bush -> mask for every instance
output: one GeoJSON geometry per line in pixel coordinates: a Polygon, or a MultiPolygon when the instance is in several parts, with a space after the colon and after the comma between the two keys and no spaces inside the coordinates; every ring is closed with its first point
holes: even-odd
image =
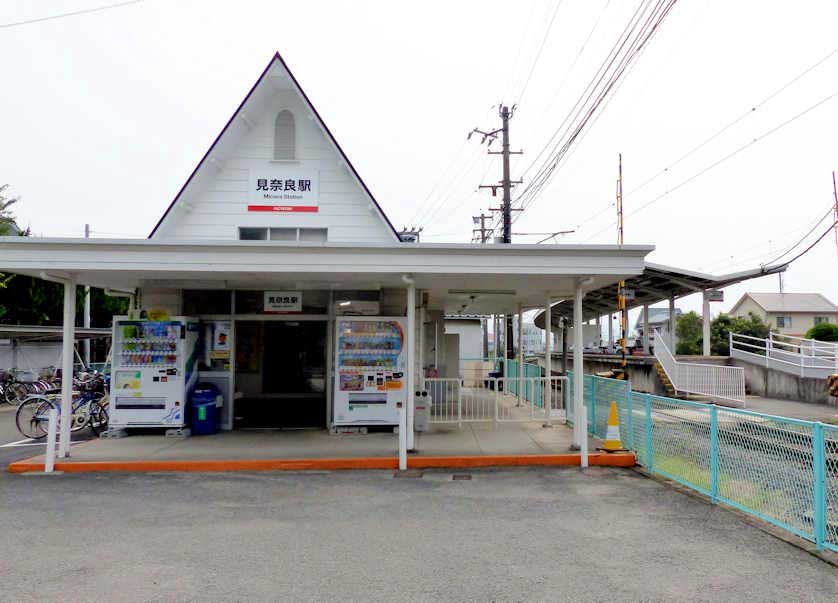
{"type": "Polygon", "coordinates": [[[838,324],[825,323],[821,323],[815,325],[806,332],[805,337],[810,339],[814,339],[819,341],[838,342],[838,324]]]}

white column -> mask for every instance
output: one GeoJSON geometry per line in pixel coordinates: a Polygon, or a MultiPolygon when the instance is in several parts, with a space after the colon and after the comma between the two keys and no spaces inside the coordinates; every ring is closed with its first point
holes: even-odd
{"type": "Polygon", "coordinates": [[[584,295],[580,281],[576,283],[574,306],[574,345],[573,356],[574,390],[574,444],[579,448],[581,457],[581,467],[588,467],[587,413],[584,405],[584,374],[583,351],[583,310],[582,305],[584,295]]]}
{"type": "Polygon", "coordinates": [[[551,397],[551,387],[549,378],[552,376],[552,348],[553,340],[552,333],[551,298],[549,294],[547,296],[544,316],[545,320],[545,375],[546,379],[543,391],[543,404],[545,412],[545,420],[544,427],[551,427],[550,415],[551,397]]]}
{"type": "Polygon", "coordinates": [[[710,341],[710,306],[709,297],[706,289],[703,293],[702,327],[703,339],[703,356],[709,356],[711,352],[710,341]]]}
{"type": "Polygon", "coordinates": [[[414,410],[416,342],[416,292],[415,285],[411,283],[407,289],[407,327],[406,331],[407,335],[407,363],[406,361],[407,373],[406,417],[407,423],[406,433],[407,439],[407,450],[414,450],[414,410]]]}
{"type": "Polygon", "coordinates": [[[596,346],[598,351],[601,346],[602,340],[601,317],[600,315],[596,315],[595,323],[597,330],[596,346]]]}
{"type": "Polygon", "coordinates": [[[670,349],[673,355],[675,354],[676,346],[676,325],[675,302],[675,297],[672,293],[669,298],[669,328],[670,334],[669,343],[670,349]]]}
{"type": "Polygon", "coordinates": [[[609,351],[613,350],[614,344],[614,336],[613,323],[614,319],[613,314],[609,313],[608,316],[608,343],[609,351]]]}
{"type": "Polygon", "coordinates": [[[522,400],[524,385],[523,386],[524,367],[523,338],[523,307],[521,303],[518,303],[518,326],[517,330],[518,346],[517,350],[518,368],[517,375],[518,381],[516,391],[517,391],[518,405],[520,406],[522,400]]]}
{"type": "Polygon", "coordinates": [[[418,347],[419,345],[418,362],[419,378],[418,385],[419,389],[424,389],[424,369],[426,361],[425,356],[425,332],[426,310],[423,304],[419,311],[419,328],[418,347]]]}
{"type": "Polygon", "coordinates": [[[439,331],[440,321],[436,319],[434,321],[434,368],[439,372],[439,331]]]}
{"type": "Polygon", "coordinates": [[[76,281],[72,279],[64,283],[63,331],[62,336],[62,374],[61,407],[59,458],[66,458],[70,456],[70,430],[72,410],[73,369],[74,357],[76,305],[76,281]]]}
{"type": "Polygon", "coordinates": [[[644,353],[649,354],[650,350],[650,338],[649,315],[649,308],[648,304],[644,304],[642,309],[643,331],[643,335],[642,340],[644,353]]]}
{"type": "MultiPolygon", "coordinates": [[[[90,329],[91,323],[91,288],[87,285],[84,289],[84,309],[83,326],[90,329]]],[[[86,337],[83,342],[83,359],[86,369],[89,365],[91,360],[91,345],[90,338],[86,337]]],[[[90,225],[85,223],[84,234],[85,239],[90,237],[90,225]]]]}

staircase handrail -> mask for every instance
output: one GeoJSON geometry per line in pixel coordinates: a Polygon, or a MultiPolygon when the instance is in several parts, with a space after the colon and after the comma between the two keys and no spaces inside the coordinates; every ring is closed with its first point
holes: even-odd
{"type": "Polygon", "coordinates": [[[741,367],[735,367],[706,363],[679,362],[672,353],[658,332],[654,332],[654,354],[676,391],[682,391],[702,395],[712,396],[745,403],[744,371],[741,367]]]}

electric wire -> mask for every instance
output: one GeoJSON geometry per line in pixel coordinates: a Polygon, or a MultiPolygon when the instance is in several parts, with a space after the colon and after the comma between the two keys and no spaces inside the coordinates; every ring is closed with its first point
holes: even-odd
{"type": "Polygon", "coordinates": [[[0,24],[0,29],[4,28],[8,28],[69,17],[123,7],[128,5],[137,4],[145,0],[128,0],[128,1],[107,5],[74,11],[37,18],[28,19],[20,21],[0,24]]]}
{"type": "Polygon", "coordinates": [[[549,37],[554,23],[559,10],[562,5],[564,0],[559,0],[556,4],[549,23],[546,29],[534,60],[531,66],[528,74],[525,80],[524,85],[516,100],[516,104],[520,104],[523,100],[525,94],[527,90],[533,74],[538,64],[547,41],[549,37]]]}
{"type": "MultiPolygon", "coordinates": [[[[523,211],[533,202],[552,176],[562,159],[579,136],[625,71],[628,66],[651,38],[673,6],[676,0],[659,0],[652,8],[650,2],[640,5],[629,25],[627,35],[622,36],[604,67],[600,70],[588,92],[587,97],[577,102],[571,124],[567,127],[549,155],[529,184],[516,200],[520,202],[520,207],[523,211]]],[[[555,133],[548,145],[556,138],[555,133]]]]}
{"type": "MultiPolygon", "coordinates": [[[[805,249],[791,259],[783,263],[782,265],[788,266],[807,253],[812,249],[831,232],[834,228],[838,227],[838,220],[836,220],[814,241],[805,249]]],[[[765,268],[771,268],[774,261],[765,264],[765,268]]]]}
{"type": "MultiPolygon", "coordinates": [[[[736,156],[747,149],[768,137],[829,101],[838,96],[838,90],[821,99],[795,115],[761,134],[745,144],[737,148],[711,163],[687,178],[629,212],[627,216],[635,215],[674,192],[736,156]]],[[[614,226],[617,222],[613,220],[610,224],[587,239],[589,241],[614,226]]]]}
{"type": "Polygon", "coordinates": [[[817,228],[819,226],[833,213],[834,209],[831,206],[824,216],[798,241],[784,252],[770,261],[765,263],[768,265],[774,264],[790,253],[804,242],[817,228]]]}
{"type": "Polygon", "coordinates": [[[698,151],[717,138],[722,134],[756,112],[758,110],[768,103],[805,76],[838,53],[838,48],[835,48],[829,53],[797,75],[760,101],[751,108],[740,115],[703,141],[689,150],[667,166],[631,190],[628,194],[633,193],[645,187],[654,180],[663,175],[678,164],[698,151]]]}
{"type": "MultiPolygon", "coordinates": [[[[709,144],[731,128],[738,124],[748,117],[754,115],[756,111],[771,101],[838,53],[838,47],[831,51],[787,81],[771,93],[759,101],[746,111],[722,127],[708,138],[693,147],[671,162],[667,166],[628,191],[626,195],[631,195],[637,192],[658,178],[670,172],[671,169],[709,144]]],[[[605,213],[615,206],[612,200],[603,209],[596,212],[590,217],[581,222],[577,227],[577,231],[585,224],[605,213]]]]}
{"type": "MultiPolygon", "coordinates": [[[[538,194],[572,144],[584,130],[584,127],[596,113],[596,109],[606,98],[610,101],[609,91],[619,82],[628,65],[633,65],[633,61],[642,51],[664,17],[668,14],[676,0],[659,0],[652,8],[652,0],[644,0],[637,7],[588,84],[564,119],[522,174],[522,179],[534,167],[550,146],[559,137],[553,149],[527,187],[516,197],[515,201],[520,209],[526,209],[528,199],[538,194]],[[573,126],[580,116],[584,117],[579,125],[573,126]],[[596,100],[589,106],[589,102],[596,93],[596,100]],[[566,139],[565,144],[560,149],[559,144],[566,139]],[[622,52],[628,43],[628,49],[622,52]]],[[[513,223],[520,217],[523,212],[519,212],[513,219],[513,223]]]]}

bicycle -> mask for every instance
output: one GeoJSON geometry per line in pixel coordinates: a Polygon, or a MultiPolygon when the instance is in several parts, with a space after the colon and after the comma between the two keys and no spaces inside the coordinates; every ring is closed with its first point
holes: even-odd
{"type": "MultiPolygon", "coordinates": [[[[100,375],[95,375],[91,380],[74,380],[81,391],[73,391],[70,432],[78,432],[88,426],[96,436],[107,430],[108,421],[108,396],[105,391],[104,380],[100,375]]],[[[25,438],[40,439],[47,435],[49,415],[49,411],[54,408],[58,411],[60,429],[60,394],[34,394],[27,397],[18,408],[15,419],[17,428],[25,438]]]]}

